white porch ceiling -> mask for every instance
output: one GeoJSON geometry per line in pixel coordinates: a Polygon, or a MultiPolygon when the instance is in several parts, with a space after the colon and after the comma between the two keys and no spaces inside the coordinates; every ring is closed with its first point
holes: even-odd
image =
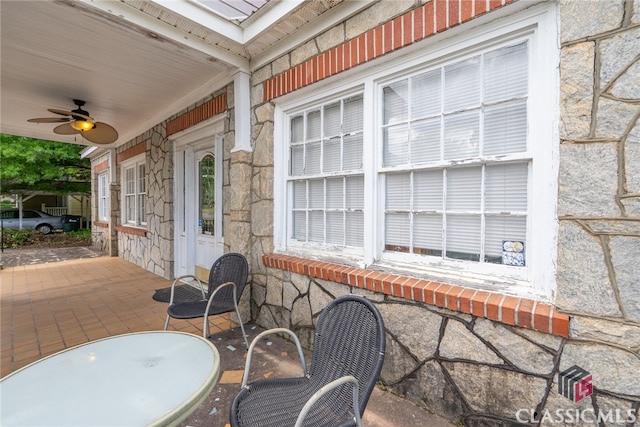
{"type": "Polygon", "coordinates": [[[370,3],[358,0],[271,0],[261,5],[262,0],[253,1],[257,11],[244,20],[228,20],[193,0],[125,0],[121,1],[63,0],[36,1],[2,0],[0,4],[0,133],[92,145],[78,136],[57,135],[53,133],[54,124],[29,124],[28,119],[38,117],[56,117],[47,108],[70,110],[74,108],[73,98],[87,101],[84,107],[96,120],[112,124],[121,136],[112,146],[122,144],[213,91],[230,82],[237,70],[249,71],[307,39],[370,3]]]}

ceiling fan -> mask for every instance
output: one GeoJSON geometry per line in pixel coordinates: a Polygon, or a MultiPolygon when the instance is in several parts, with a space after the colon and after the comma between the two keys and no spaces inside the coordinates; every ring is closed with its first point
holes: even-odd
{"type": "Polygon", "coordinates": [[[34,118],[28,120],[28,122],[39,123],[59,123],[63,122],[64,124],[58,126],[53,129],[54,133],[61,135],[68,135],[79,134],[88,141],[98,144],[108,144],[117,140],[118,136],[117,130],[108,124],[96,121],[90,116],[88,112],[82,109],[86,102],[82,100],[74,99],[73,101],[77,108],[70,111],[50,108],[48,111],[65,117],[34,118]]]}

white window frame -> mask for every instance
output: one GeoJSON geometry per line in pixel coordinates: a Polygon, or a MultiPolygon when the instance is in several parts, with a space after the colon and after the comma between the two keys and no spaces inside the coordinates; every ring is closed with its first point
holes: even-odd
{"type": "Polygon", "coordinates": [[[459,27],[378,60],[340,76],[282,97],[276,101],[274,132],[275,136],[274,157],[275,184],[274,197],[274,242],[276,251],[296,255],[346,263],[363,267],[374,265],[387,270],[477,287],[540,300],[553,301],[555,290],[555,263],[557,247],[557,186],[559,147],[558,121],[559,77],[559,42],[556,3],[549,2],[526,9],[516,7],[478,19],[475,28],[459,27]],[[528,42],[529,56],[529,92],[527,104],[528,142],[527,158],[533,159],[533,166],[529,168],[527,214],[526,268],[444,259],[436,262],[429,257],[384,252],[384,201],[380,171],[382,162],[382,87],[392,81],[484,50],[488,47],[515,44],[525,38],[528,42]],[[324,248],[298,244],[290,239],[291,198],[287,191],[289,152],[289,117],[302,111],[358,92],[364,93],[364,145],[376,148],[364,151],[363,166],[365,173],[365,240],[363,250],[360,254],[338,248],[329,252],[324,248]]]}
{"type": "Polygon", "coordinates": [[[98,191],[98,212],[97,212],[99,221],[109,221],[109,173],[105,171],[97,175],[98,191]]]}
{"type": "Polygon", "coordinates": [[[121,224],[126,226],[143,227],[147,226],[145,209],[147,198],[146,190],[147,186],[146,158],[144,154],[131,158],[121,163],[121,224]],[[134,186],[130,193],[127,187],[127,172],[131,170],[133,174],[131,180],[134,186]],[[129,219],[127,212],[128,206],[128,199],[133,200],[133,215],[134,219],[129,219]],[[144,171],[144,177],[140,176],[142,171],[144,171]]]}

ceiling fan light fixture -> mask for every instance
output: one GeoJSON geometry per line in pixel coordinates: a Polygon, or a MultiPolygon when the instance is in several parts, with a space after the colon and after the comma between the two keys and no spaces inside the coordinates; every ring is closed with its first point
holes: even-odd
{"type": "Polygon", "coordinates": [[[69,123],[71,127],[79,131],[86,131],[90,130],[94,128],[94,124],[92,122],[83,120],[73,120],[75,121],[69,123]]]}

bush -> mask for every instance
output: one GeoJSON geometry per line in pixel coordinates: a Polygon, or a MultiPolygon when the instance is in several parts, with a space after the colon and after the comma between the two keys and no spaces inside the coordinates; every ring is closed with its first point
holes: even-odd
{"type": "Polygon", "coordinates": [[[30,236],[33,230],[27,229],[18,230],[10,229],[3,229],[2,242],[2,248],[18,248],[25,245],[29,242],[30,236]]]}
{"type": "Polygon", "coordinates": [[[91,230],[87,229],[70,231],[71,232],[55,232],[46,235],[31,229],[16,230],[10,229],[4,229],[3,234],[3,248],[13,249],[18,248],[34,248],[86,246],[91,246],[91,230]]]}

